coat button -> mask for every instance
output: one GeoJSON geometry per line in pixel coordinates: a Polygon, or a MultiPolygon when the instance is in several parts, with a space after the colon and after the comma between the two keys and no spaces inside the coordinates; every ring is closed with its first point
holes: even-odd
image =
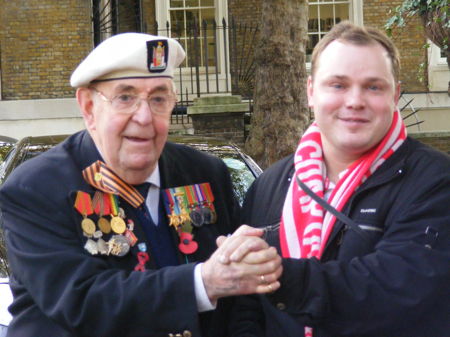
{"type": "Polygon", "coordinates": [[[281,310],[285,310],[286,309],[286,305],[285,304],[280,302],[281,303],[277,303],[276,305],[277,309],[281,310]]]}
{"type": "Polygon", "coordinates": [[[188,330],[185,330],[183,333],[183,337],[192,337],[192,333],[188,330]]]}

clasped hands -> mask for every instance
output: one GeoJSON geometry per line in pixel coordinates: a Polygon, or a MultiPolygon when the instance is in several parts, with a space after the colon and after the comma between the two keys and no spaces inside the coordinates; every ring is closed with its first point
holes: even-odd
{"type": "Polygon", "coordinates": [[[202,277],[208,297],[213,302],[222,297],[228,296],[252,294],[256,293],[261,294],[268,293],[277,290],[280,286],[278,279],[281,275],[282,271],[281,259],[274,247],[270,247],[261,237],[264,232],[262,229],[254,228],[246,225],[242,225],[230,236],[226,237],[222,236],[217,239],[218,248],[208,260],[204,264],[202,268],[202,277]]]}

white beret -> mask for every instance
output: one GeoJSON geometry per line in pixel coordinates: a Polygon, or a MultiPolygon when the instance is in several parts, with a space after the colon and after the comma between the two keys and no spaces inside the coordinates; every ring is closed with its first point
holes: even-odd
{"type": "Polygon", "coordinates": [[[72,74],[70,81],[71,86],[76,88],[87,86],[94,81],[108,80],[126,78],[167,77],[173,78],[175,69],[181,64],[185,57],[185,53],[181,45],[176,40],[171,38],[140,33],[124,33],[110,37],[97,46],[78,66],[72,74]]]}

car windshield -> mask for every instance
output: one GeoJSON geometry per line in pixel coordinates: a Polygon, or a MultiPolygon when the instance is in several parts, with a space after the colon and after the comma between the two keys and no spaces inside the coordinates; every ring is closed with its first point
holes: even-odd
{"type": "Polygon", "coordinates": [[[187,137],[181,141],[176,136],[172,141],[190,146],[196,149],[216,156],[223,160],[227,166],[230,173],[235,193],[240,204],[242,205],[246,192],[252,183],[262,172],[258,165],[247,155],[241,152],[237,146],[231,144],[223,143],[218,144],[216,140],[205,138],[201,139],[197,138],[191,138],[187,137]]]}

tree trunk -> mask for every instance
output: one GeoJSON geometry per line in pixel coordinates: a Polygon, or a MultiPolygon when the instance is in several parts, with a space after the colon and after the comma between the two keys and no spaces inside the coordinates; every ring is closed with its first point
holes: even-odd
{"type": "Polygon", "coordinates": [[[254,110],[252,116],[250,133],[246,143],[246,149],[262,167],[266,168],[273,163],[294,151],[302,134],[308,124],[308,111],[306,93],[306,77],[305,54],[307,38],[308,0],[262,0],[262,14],[260,36],[255,52],[255,60],[256,66],[255,79],[254,110]]]}

